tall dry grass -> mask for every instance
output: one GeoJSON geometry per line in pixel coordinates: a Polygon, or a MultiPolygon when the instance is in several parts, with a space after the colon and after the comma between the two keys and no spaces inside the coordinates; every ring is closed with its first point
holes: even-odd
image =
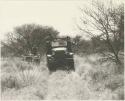
{"type": "Polygon", "coordinates": [[[22,61],[19,59],[9,59],[2,61],[1,68],[1,83],[2,99],[44,99],[44,97],[46,94],[47,87],[47,83],[48,71],[43,62],[41,62],[41,64],[39,66],[31,63],[30,64],[26,62],[22,61]]]}
{"type": "Polygon", "coordinates": [[[96,54],[92,54],[94,55],[79,56],[75,56],[75,67],[76,71],[74,72],[69,73],[65,71],[59,71],[59,70],[55,72],[50,75],[48,70],[46,66],[46,60],[44,57],[42,60],[39,66],[38,66],[34,64],[29,64],[26,62],[22,61],[19,59],[6,59],[2,60],[1,69],[1,83],[2,95],[2,99],[10,99],[14,100],[14,99],[18,100],[20,99],[27,100],[32,99],[30,100],[49,99],[54,99],[52,100],[61,99],[66,99],[70,100],[74,99],[79,100],[85,100],[89,99],[93,100],[111,100],[115,99],[116,100],[120,100],[124,99],[124,93],[123,89],[124,85],[124,79],[123,72],[121,73],[117,72],[119,67],[115,64],[110,62],[101,63],[97,60],[101,57],[100,56],[96,54]]]}

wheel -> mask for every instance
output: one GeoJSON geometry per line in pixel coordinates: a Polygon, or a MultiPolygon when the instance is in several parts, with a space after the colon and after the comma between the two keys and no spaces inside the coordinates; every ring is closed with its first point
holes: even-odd
{"type": "Polygon", "coordinates": [[[24,59],[29,63],[32,62],[33,58],[32,60],[32,57],[28,56],[24,59]]]}
{"type": "Polygon", "coordinates": [[[56,71],[56,69],[54,63],[52,63],[52,62],[47,60],[47,64],[49,71],[56,71]]]}
{"type": "Polygon", "coordinates": [[[34,59],[34,63],[38,65],[40,64],[40,59],[38,58],[39,59],[34,59]]]}
{"type": "Polygon", "coordinates": [[[75,71],[74,62],[71,62],[67,65],[69,66],[69,70],[75,71]]]}

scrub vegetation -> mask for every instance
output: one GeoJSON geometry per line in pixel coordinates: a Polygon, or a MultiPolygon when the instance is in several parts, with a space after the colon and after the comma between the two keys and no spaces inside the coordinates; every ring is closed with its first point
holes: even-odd
{"type": "Polygon", "coordinates": [[[110,62],[106,62],[101,64],[98,60],[100,57],[97,53],[92,55],[80,56],[76,55],[75,58],[75,67],[76,71],[74,72],[69,73],[66,71],[58,71],[54,72],[50,75],[48,70],[46,66],[46,58],[44,57],[41,62],[39,66],[38,66],[34,64],[29,64],[17,58],[11,59],[4,59],[0,61],[2,61],[1,68],[1,87],[2,99],[5,100],[9,99],[10,100],[32,100],[53,99],[53,100],[60,99],[70,99],[85,100],[89,99],[94,100],[92,99],[109,100],[123,100],[124,98],[124,78],[123,71],[119,73],[118,70],[119,66],[114,63],[110,62]]]}
{"type": "Polygon", "coordinates": [[[78,22],[77,26],[81,33],[84,33],[80,36],[71,37],[73,53],[74,53],[75,71],[70,72],[63,70],[58,70],[50,74],[46,64],[46,44],[47,40],[52,40],[59,36],[59,32],[52,27],[35,24],[26,24],[19,26],[15,27],[13,31],[8,33],[7,34],[6,40],[2,41],[1,44],[1,94],[2,100],[60,100],[58,99],[67,100],[65,99],[72,100],[117,100],[124,100],[124,4],[117,5],[113,5],[111,1],[109,5],[102,2],[95,2],[92,0],[91,6],[89,8],[85,7],[86,4],[80,7],[81,15],[80,22],[78,22]],[[39,55],[41,58],[39,65],[33,63],[29,63],[22,60],[22,57],[28,56],[28,54],[32,51],[33,47],[37,48],[39,55]],[[88,40],[83,38],[84,34],[87,36],[88,40]]]}

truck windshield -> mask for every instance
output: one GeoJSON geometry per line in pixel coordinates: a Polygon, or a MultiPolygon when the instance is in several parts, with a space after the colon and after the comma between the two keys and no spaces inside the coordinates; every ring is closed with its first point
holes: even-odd
{"type": "Polygon", "coordinates": [[[54,40],[52,43],[52,47],[65,46],[67,46],[67,42],[65,40],[61,40],[57,39],[59,40],[54,40]]]}

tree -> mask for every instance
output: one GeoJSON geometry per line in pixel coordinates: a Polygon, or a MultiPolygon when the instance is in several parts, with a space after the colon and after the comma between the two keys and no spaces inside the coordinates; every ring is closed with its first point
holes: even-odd
{"type": "Polygon", "coordinates": [[[46,46],[46,43],[47,37],[51,35],[52,37],[50,38],[54,38],[58,35],[58,31],[57,31],[51,27],[38,25],[34,24],[25,24],[21,26],[15,27],[13,32],[7,34],[7,40],[6,44],[4,41],[3,43],[4,47],[8,48],[12,50],[13,55],[24,55],[28,53],[28,52],[32,50],[33,47],[37,47],[39,52],[41,55],[45,53],[46,49],[45,44],[46,46]]]}
{"type": "Polygon", "coordinates": [[[86,40],[81,37],[82,36],[77,35],[77,36],[73,38],[73,43],[74,41],[73,47],[73,51],[78,54],[82,54],[80,53],[85,54],[90,54],[91,52],[91,50],[92,46],[90,42],[92,42],[90,40],[86,40]]]}
{"type": "Polygon", "coordinates": [[[100,52],[106,57],[102,59],[105,61],[110,60],[111,60],[119,64],[121,63],[120,59],[119,58],[119,53],[121,49],[122,47],[123,49],[123,37],[120,36],[124,36],[124,8],[123,4],[119,5],[119,7],[115,6],[111,1],[110,4],[108,7],[102,2],[96,1],[98,2],[92,2],[92,9],[86,8],[88,9],[80,8],[80,9],[82,13],[82,17],[80,18],[81,22],[80,26],[79,24],[78,27],[79,29],[85,33],[87,33],[90,37],[94,39],[95,38],[98,36],[99,39],[97,40],[100,42],[102,41],[107,44],[105,44],[105,48],[108,48],[108,52],[100,52]]]}

